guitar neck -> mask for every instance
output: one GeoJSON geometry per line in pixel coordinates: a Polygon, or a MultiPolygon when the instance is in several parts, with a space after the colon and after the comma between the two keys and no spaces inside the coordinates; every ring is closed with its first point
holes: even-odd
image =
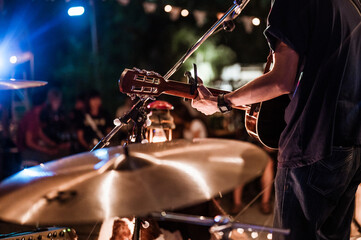
{"type": "MultiPolygon", "coordinates": [[[[163,93],[170,95],[181,97],[189,99],[194,99],[197,95],[197,90],[193,95],[189,92],[191,92],[191,85],[186,83],[176,81],[168,80],[165,82],[167,83],[167,87],[165,89],[163,93]]],[[[218,96],[220,94],[226,94],[230,92],[211,88],[208,88],[210,91],[214,96],[218,96]]]]}
{"type": "MultiPolygon", "coordinates": [[[[125,69],[122,74],[119,80],[119,88],[121,92],[129,94],[133,94],[147,96],[158,96],[163,93],[175,96],[189,99],[193,99],[197,97],[198,92],[195,89],[195,93],[191,94],[191,85],[189,84],[176,81],[172,80],[166,80],[156,75],[146,75],[137,71],[129,69],[125,69]]],[[[227,91],[210,88],[208,88],[214,97],[220,94],[225,94],[230,93],[227,91]]],[[[250,107],[242,105],[233,108],[244,110],[248,109],[250,107]]]]}
{"type": "MultiPolygon", "coordinates": [[[[168,80],[166,81],[167,85],[166,89],[162,92],[166,94],[175,96],[189,99],[193,99],[197,97],[197,90],[193,95],[189,92],[191,92],[191,85],[186,83],[176,81],[168,80]]],[[[226,94],[230,91],[226,91],[212,88],[208,88],[208,89],[212,94],[213,96],[217,96],[220,94],[226,94]]],[[[242,105],[240,106],[234,106],[233,108],[242,110],[246,110],[250,107],[242,105]]]]}

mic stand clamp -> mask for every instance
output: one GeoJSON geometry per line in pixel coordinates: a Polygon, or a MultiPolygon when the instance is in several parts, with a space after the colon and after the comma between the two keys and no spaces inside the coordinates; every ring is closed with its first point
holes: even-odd
{"type": "Polygon", "coordinates": [[[185,72],[184,76],[187,77],[187,81],[189,85],[190,83],[190,94],[193,95],[194,95],[198,87],[198,83],[197,68],[196,64],[193,63],[194,69],[194,79],[192,76],[190,72],[188,71],[185,72]]]}
{"type": "MultiPolygon", "coordinates": [[[[147,99],[139,99],[137,103],[123,116],[114,120],[114,124],[115,126],[105,137],[101,139],[98,143],[91,151],[91,152],[95,150],[103,148],[109,145],[112,138],[124,125],[126,125],[132,120],[134,123],[133,135],[135,135],[135,142],[141,143],[144,139],[144,131],[143,127],[147,119],[146,113],[145,112],[144,105],[147,101],[150,98],[145,98],[147,99]]],[[[127,140],[132,142],[134,142],[130,139],[127,140]]]]}

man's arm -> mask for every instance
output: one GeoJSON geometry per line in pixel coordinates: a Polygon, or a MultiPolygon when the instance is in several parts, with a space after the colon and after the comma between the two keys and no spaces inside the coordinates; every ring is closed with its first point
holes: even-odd
{"type": "MultiPolygon", "coordinates": [[[[268,100],[277,97],[281,95],[290,93],[294,90],[299,58],[298,54],[292,49],[282,42],[278,42],[273,56],[274,60],[274,66],[271,71],[259,77],[240,88],[232,92],[225,95],[225,101],[229,103],[232,106],[238,106],[247,104],[251,104],[268,100]]],[[[217,102],[217,97],[211,95],[207,89],[201,85],[198,90],[198,97],[192,102],[192,106],[205,114],[210,115],[217,111],[218,111],[217,102]]]]}

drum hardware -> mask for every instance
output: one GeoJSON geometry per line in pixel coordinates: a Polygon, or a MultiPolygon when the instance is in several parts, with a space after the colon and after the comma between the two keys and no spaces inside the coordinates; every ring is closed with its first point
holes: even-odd
{"type": "Polygon", "coordinates": [[[174,109],[173,105],[165,101],[157,100],[147,105],[147,109],[149,110],[147,117],[150,123],[146,128],[146,137],[149,143],[158,142],[171,141],[173,136],[172,131],[175,128],[174,119],[169,112],[174,109]]]}
{"type": "Polygon", "coordinates": [[[229,239],[229,235],[232,230],[236,229],[240,229],[247,230],[251,232],[264,232],[275,233],[284,235],[288,235],[291,231],[288,229],[282,229],[262,226],[258,225],[244,224],[237,222],[233,221],[229,216],[217,216],[213,218],[206,217],[174,213],[166,212],[162,212],[158,213],[152,213],[149,215],[153,218],[164,221],[171,221],[206,226],[210,226],[210,233],[221,233],[222,239],[229,239]]]}
{"type": "Polygon", "coordinates": [[[53,227],[51,228],[43,228],[37,229],[33,231],[21,232],[12,233],[8,234],[2,234],[0,235],[0,239],[7,240],[43,240],[47,239],[68,240],[77,240],[78,238],[75,230],[71,228],[63,227],[53,227]]]}
{"type": "Polygon", "coordinates": [[[140,143],[145,139],[144,134],[144,124],[146,123],[147,117],[145,110],[145,105],[149,98],[140,98],[127,113],[123,116],[114,120],[114,124],[115,126],[105,137],[101,139],[98,143],[91,151],[92,152],[97,149],[101,149],[109,145],[112,138],[122,127],[132,121],[134,122],[133,136],[135,136],[134,139],[129,139],[128,142],[129,143],[133,142],[140,143]]]}

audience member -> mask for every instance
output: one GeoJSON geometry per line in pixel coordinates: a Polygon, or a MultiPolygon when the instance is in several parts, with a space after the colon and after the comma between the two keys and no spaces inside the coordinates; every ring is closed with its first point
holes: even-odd
{"type": "Polygon", "coordinates": [[[93,91],[89,93],[86,103],[85,111],[83,115],[82,120],[77,131],[78,140],[82,147],[84,151],[90,150],[111,130],[112,122],[108,114],[102,107],[102,101],[100,95],[97,91],[93,91]]]}
{"type": "Polygon", "coordinates": [[[46,136],[43,131],[41,126],[40,119],[40,111],[44,108],[44,104],[34,106],[31,110],[27,112],[19,123],[17,133],[17,146],[21,152],[22,160],[27,162],[31,165],[34,165],[51,160],[55,157],[58,152],[57,144],[46,136]]]}
{"type": "Polygon", "coordinates": [[[70,137],[71,137],[69,129],[69,123],[66,114],[62,105],[62,94],[59,90],[54,88],[49,90],[47,96],[47,100],[45,105],[42,109],[40,113],[40,120],[43,132],[50,139],[57,144],[58,147],[62,149],[62,151],[59,151],[58,157],[62,157],[69,154],[70,146],[70,137]]]}
{"type": "Polygon", "coordinates": [[[85,115],[86,101],[86,96],[83,92],[77,96],[75,100],[74,107],[71,111],[69,115],[70,123],[71,140],[71,151],[73,154],[78,153],[84,150],[84,149],[78,140],[77,132],[80,127],[82,126],[83,116],[85,115]]]}

